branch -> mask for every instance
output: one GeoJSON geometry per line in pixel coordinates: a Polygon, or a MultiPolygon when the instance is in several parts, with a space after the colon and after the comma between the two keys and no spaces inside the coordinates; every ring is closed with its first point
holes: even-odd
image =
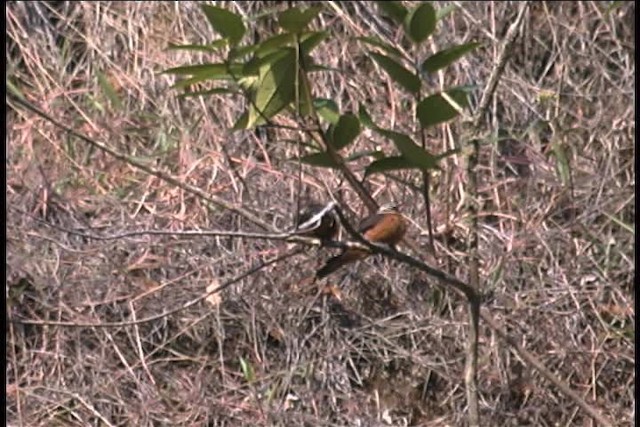
{"type": "Polygon", "coordinates": [[[340,208],[336,206],[335,210],[339,217],[342,224],[346,231],[360,246],[369,250],[374,254],[382,254],[418,269],[438,279],[444,283],[450,286],[470,300],[477,300],[479,297],[475,289],[468,284],[445,272],[432,267],[425,263],[409,255],[392,248],[386,245],[372,242],[365,239],[353,228],[344,215],[340,208]]]}
{"type": "MultiPolygon", "coordinates": [[[[366,249],[367,246],[356,242],[323,240],[315,237],[311,237],[300,235],[298,230],[280,233],[263,233],[244,231],[210,230],[186,230],[180,231],[158,230],[143,230],[131,231],[107,235],[101,235],[74,230],[51,223],[41,219],[32,214],[11,206],[10,205],[9,209],[30,217],[35,221],[41,224],[59,231],[85,238],[101,241],[107,241],[146,235],[163,236],[214,237],[212,236],[272,240],[280,240],[292,243],[297,243],[309,246],[323,246],[337,248],[353,248],[366,249]]],[[[316,219],[316,215],[301,225],[305,225],[316,219]]],[[[321,212],[326,212],[324,208],[321,212]]]]}
{"type": "MultiPolygon", "coordinates": [[[[322,128],[316,111],[314,107],[312,118],[317,129],[317,132],[308,131],[309,136],[315,140],[320,146],[324,146],[331,159],[354,190],[368,209],[371,214],[375,213],[378,209],[378,205],[360,181],[356,177],[350,169],[346,166],[342,157],[335,149],[328,140],[325,133],[322,128]]],[[[303,68],[302,74],[304,81],[303,89],[310,91],[311,89],[306,72],[303,68]]]]}
{"type": "Polygon", "coordinates": [[[57,127],[74,136],[94,147],[122,161],[161,179],[201,198],[208,201],[213,204],[229,210],[233,212],[265,230],[272,230],[271,225],[240,206],[213,195],[209,195],[199,188],[183,182],[172,176],[153,167],[141,162],[133,157],[121,153],[103,143],[90,138],[61,123],[29,102],[9,92],[8,96],[15,102],[21,106],[50,122],[57,127]]]}
{"type": "MultiPolygon", "coordinates": [[[[520,4],[516,19],[510,26],[503,40],[496,64],[492,71],[471,124],[471,131],[467,135],[467,144],[471,146],[468,151],[467,166],[467,179],[468,177],[466,210],[470,221],[468,248],[469,254],[469,282],[477,293],[480,285],[479,270],[479,263],[480,257],[478,247],[478,183],[477,168],[479,157],[479,136],[480,124],[504,70],[509,53],[520,29],[524,14],[528,7],[528,1],[520,4]]],[[[467,397],[469,426],[475,427],[480,425],[480,420],[477,387],[477,368],[480,306],[478,299],[470,299],[468,308],[470,322],[468,340],[466,351],[465,382],[467,397]]]]}
{"type": "MultiPolygon", "coordinates": [[[[612,426],[611,422],[553,374],[532,354],[521,346],[498,326],[495,321],[488,313],[479,311],[480,294],[468,284],[450,275],[408,255],[382,244],[373,243],[366,240],[351,226],[337,206],[336,211],[347,233],[357,241],[334,241],[322,242],[318,239],[288,234],[245,233],[239,232],[211,231],[203,232],[197,231],[185,233],[189,235],[239,235],[243,237],[271,239],[279,239],[309,245],[323,245],[328,247],[365,249],[374,254],[382,254],[418,269],[438,279],[443,283],[450,286],[466,297],[470,305],[470,309],[476,311],[489,327],[524,359],[568,397],[604,426],[612,426]]],[[[84,322],[44,321],[32,319],[16,319],[9,316],[8,321],[12,324],[26,324],[40,326],[82,327],[120,327],[137,325],[157,320],[176,313],[193,306],[210,296],[221,291],[265,267],[302,253],[303,248],[298,248],[270,261],[264,262],[197,298],[169,311],[153,316],[133,321],[117,322],[84,322]]],[[[35,218],[39,221],[53,228],[99,240],[108,240],[133,235],[150,234],[154,235],[185,234],[161,231],[134,232],[108,236],[96,236],[65,229],[35,218]]],[[[467,369],[466,376],[471,373],[467,369]]]]}
{"type": "Polygon", "coordinates": [[[536,369],[539,373],[553,384],[566,396],[572,400],[602,426],[607,427],[611,427],[614,425],[595,408],[587,403],[583,398],[552,373],[542,362],[531,353],[524,348],[514,339],[508,335],[497,325],[495,321],[488,313],[480,312],[480,315],[487,325],[517,353],[523,359],[536,369]]]}
{"type": "Polygon", "coordinates": [[[476,112],[473,118],[473,128],[478,129],[481,121],[489,105],[491,98],[494,93],[504,69],[513,44],[516,39],[519,29],[525,13],[529,5],[529,0],[521,3],[516,18],[509,28],[504,38],[501,50],[496,65],[493,70],[486,85],[476,112]]]}
{"type": "MultiPolygon", "coordinates": [[[[511,347],[517,353],[543,376],[559,388],[562,393],[573,401],[595,419],[604,426],[609,427],[613,424],[592,406],[582,399],[579,395],[547,369],[542,362],[520,345],[497,325],[493,318],[487,313],[480,310],[481,294],[472,286],[440,270],[436,269],[417,259],[382,244],[373,243],[366,240],[351,226],[337,206],[336,211],[347,233],[356,240],[364,245],[373,253],[379,253],[416,268],[438,279],[443,283],[450,286],[466,297],[469,304],[470,316],[471,320],[481,317],[491,329],[511,347]]],[[[475,352],[475,356],[468,359],[465,377],[476,374],[477,366],[477,345],[467,348],[475,352]]],[[[477,342],[478,329],[477,325],[471,329],[469,338],[470,342],[477,342]],[[477,334],[473,338],[471,334],[477,334]]],[[[469,391],[477,394],[477,388],[469,391]]],[[[475,380],[470,382],[475,387],[475,380]]]]}

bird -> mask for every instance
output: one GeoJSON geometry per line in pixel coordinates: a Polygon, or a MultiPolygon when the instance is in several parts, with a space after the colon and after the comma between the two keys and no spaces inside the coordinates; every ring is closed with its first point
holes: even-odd
{"type": "Polygon", "coordinates": [[[337,235],[339,222],[337,215],[333,209],[334,204],[322,205],[318,203],[310,203],[300,212],[295,232],[296,234],[311,237],[315,237],[324,240],[331,240],[337,235]]]}
{"type": "MultiPolygon", "coordinates": [[[[402,239],[406,231],[407,227],[406,221],[401,213],[397,210],[397,206],[392,204],[388,204],[380,207],[377,212],[361,221],[357,230],[366,240],[376,243],[383,243],[393,247],[402,239]]],[[[316,273],[316,278],[322,278],[327,276],[346,264],[364,259],[370,255],[369,250],[358,248],[346,248],[338,255],[329,259],[316,273]]]]}

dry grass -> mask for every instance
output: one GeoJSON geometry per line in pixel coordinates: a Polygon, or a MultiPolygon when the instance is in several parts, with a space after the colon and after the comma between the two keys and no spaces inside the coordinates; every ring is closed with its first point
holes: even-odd
{"type": "MultiPolygon", "coordinates": [[[[7,325],[7,421],[9,425],[310,425],[464,425],[465,403],[463,380],[466,314],[462,300],[392,263],[374,258],[335,275],[344,292],[340,303],[302,284],[327,253],[314,251],[264,269],[225,291],[215,308],[205,302],[153,322],[118,328],[47,327],[12,324],[7,325]],[[243,374],[243,361],[254,371],[243,374]]],[[[482,145],[481,247],[484,285],[494,295],[487,307],[511,334],[617,425],[632,425],[634,404],[634,141],[634,2],[606,13],[603,2],[535,3],[528,12],[526,28],[501,82],[486,125],[504,129],[513,139],[482,145]],[[555,144],[564,148],[571,164],[571,180],[563,183],[553,152],[555,144]],[[533,126],[538,119],[550,120],[550,127],[533,126]]],[[[7,112],[7,291],[10,316],[54,321],[107,322],[141,319],[178,306],[203,294],[208,286],[223,282],[286,250],[283,243],[224,238],[140,237],[109,241],[87,239],[50,226],[108,234],[135,229],[255,229],[253,225],[83,144],[34,114],[15,107],[7,112]]],[[[72,127],[216,195],[244,206],[280,230],[289,227],[296,207],[297,165],[289,160],[297,152],[282,133],[226,133],[244,105],[222,98],[178,99],[162,69],[205,60],[197,55],[165,51],[168,42],[195,43],[213,39],[197,3],[70,2],[46,3],[10,3],[7,8],[8,79],[31,101],[72,127]],[[101,78],[109,82],[118,96],[110,98],[101,78]]],[[[315,90],[348,111],[364,101],[382,125],[412,131],[408,99],[365,60],[362,47],[348,37],[374,32],[397,41],[371,3],[355,2],[325,11],[321,24],[335,36],[316,52],[318,61],[344,71],[315,75],[315,90]]],[[[592,425],[574,404],[528,367],[487,329],[482,329],[479,368],[480,407],[485,425],[592,425]]],[[[441,84],[483,84],[491,71],[494,48],[516,11],[513,3],[462,3],[463,8],[445,20],[435,39],[436,47],[478,39],[487,46],[430,82],[434,90],[441,84]]],[[[465,279],[465,222],[460,213],[464,166],[452,157],[432,186],[440,267],[465,279]]],[[[416,236],[426,229],[423,203],[415,174],[400,173],[395,180],[375,175],[368,185],[376,199],[402,201],[416,236]]],[[[332,171],[303,168],[304,193],[326,201],[325,184],[341,193],[357,215],[365,213],[354,195],[332,171]]],[[[431,133],[432,150],[439,152],[458,142],[458,122],[431,133]]],[[[272,3],[239,3],[230,6],[250,15],[272,3]]],[[[356,149],[390,144],[367,133],[356,149]]]]}

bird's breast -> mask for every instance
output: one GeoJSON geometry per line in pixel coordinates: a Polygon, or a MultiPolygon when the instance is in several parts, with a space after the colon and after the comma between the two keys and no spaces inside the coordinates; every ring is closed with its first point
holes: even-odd
{"type": "Polygon", "coordinates": [[[378,223],[367,231],[364,236],[367,240],[394,245],[398,243],[403,237],[406,231],[406,223],[400,214],[385,214],[378,223]]]}

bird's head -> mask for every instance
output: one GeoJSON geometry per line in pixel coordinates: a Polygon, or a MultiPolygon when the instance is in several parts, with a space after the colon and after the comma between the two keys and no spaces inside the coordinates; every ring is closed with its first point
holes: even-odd
{"type": "Polygon", "coordinates": [[[315,203],[308,206],[301,212],[298,219],[297,230],[298,232],[307,233],[323,238],[331,238],[338,232],[338,217],[334,210],[335,203],[331,202],[325,206],[315,203]]]}
{"type": "Polygon", "coordinates": [[[398,211],[399,204],[395,203],[388,203],[381,205],[378,209],[378,214],[393,213],[399,212],[398,211]]]}

